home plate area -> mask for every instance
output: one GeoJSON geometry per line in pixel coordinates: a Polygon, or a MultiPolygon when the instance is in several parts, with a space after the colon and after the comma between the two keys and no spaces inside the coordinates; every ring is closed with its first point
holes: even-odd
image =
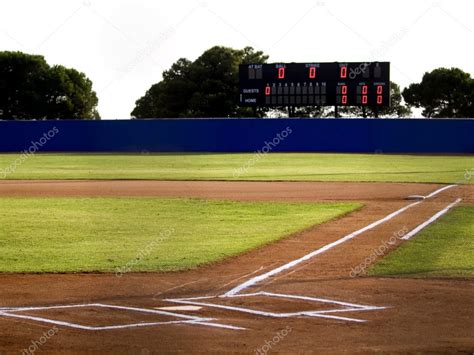
{"type": "Polygon", "coordinates": [[[380,310],[388,307],[373,306],[351,303],[324,298],[320,298],[274,293],[262,291],[255,293],[231,295],[213,296],[173,299],[166,299],[166,301],[173,302],[179,304],[200,306],[250,314],[263,317],[280,318],[308,317],[325,318],[339,321],[356,322],[365,322],[364,319],[355,318],[338,315],[342,313],[380,310]]]}
{"type": "Polygon", "coordinates": [[[165,299],[166,302],[174,303],[177,307],[162,307],[155,309],[97,303],[40,307],[30,307],[0,308],[0,317],[5,317],[38,322],[88,331],[99,331],[171,325],[184,325],[203,326],[235,330],[245,330],[246,328],[225,324],[218,323],[218,319],[181,313],[176,311],[190,312],[210,308],[253,315],[260,317],[285,318],[305,317],[322,318],[329,320],[343,322],[365,322],[365,320],[353,316],[359,312],[381,310],[388,307],[375,306],[350,303],[331,299],[273,293],[261,292],[228,296],[209,296],[173,299],[165,299]],[[163,310],[172,308],[174,311],[163,310]]]}

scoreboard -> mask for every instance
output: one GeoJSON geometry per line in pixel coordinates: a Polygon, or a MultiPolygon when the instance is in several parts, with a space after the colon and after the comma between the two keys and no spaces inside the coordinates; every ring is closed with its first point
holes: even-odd
{"type": "Polygon", "coordinates": [[[245,64],[239,66],[239,80],[240,106],[378,106],[390,106],[390,62],[332,62],[330,63],[286,63],[264,64],[245,64]]]}

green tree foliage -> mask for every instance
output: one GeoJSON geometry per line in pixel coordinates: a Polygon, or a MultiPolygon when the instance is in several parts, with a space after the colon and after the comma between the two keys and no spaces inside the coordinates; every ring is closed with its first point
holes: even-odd
{"type": "Polygon", "coordinates": [[[269,58],[261,52],[249,47],[240,50],[219,46],[215,46],[206,51],[193,62],[183,58],[174,63],[169,70],[164,72],[162,81],[155,84],[141,98],[136,101],[136,105],[131,115],[136,118],[169,117],[218,117],[263,116],[268,109],[260,108],[255,112],[250,108],[243,108],[238,106],[238,64],[253,63],[264,63],[269,58]]]}
{"type": "Polygon", "coordinates": [[[425,73],[421,82],[412,84],[403,91],[403,96],[406,102],[410,105],[423,108],[422,114],[426,117],[432,117],[437,118],[441,117],[450,118],[474,117],[474,81],[469,74],[457,68],[438,68],[429,73],[425,73]]]}
{"type": "Polygon", "coordinates": [[[21,119],[99,119],[100,117],[97,111],[98,98],[92,88],[92,83],[84,74],[72,69],[57,65],[52,67],[48,65],[43,56],[26,54],[19,52],[0,52],[0,119],[10,120],[21,119]]]}
{"type": "Polygon", "coordinates": [[[280,112],[279,117],[287,117],[310,118],[314,118],[331,117],[331,112],[330,107],[326,106],[297,106],[295,107],[291,107],[287,108],[283,107],[275,108],[275,112],[280,112]]]}

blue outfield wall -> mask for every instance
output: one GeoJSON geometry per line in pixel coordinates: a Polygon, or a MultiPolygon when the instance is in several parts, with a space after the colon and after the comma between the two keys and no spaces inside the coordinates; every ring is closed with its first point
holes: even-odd
{"type": "Polygon", "coordinates": [[[305,119],[298,118],[287,119],[248,119],[178,119],[77,121],[73,120],[51,121],[0,121],[0,152],[19,152],[27,149],[44,152],[247,152],[251,152],[263,149],[282,152],[337,152],[372,153],[376,152],[395,153],[474,153],[474,120],[470,119],[305,119]]]}

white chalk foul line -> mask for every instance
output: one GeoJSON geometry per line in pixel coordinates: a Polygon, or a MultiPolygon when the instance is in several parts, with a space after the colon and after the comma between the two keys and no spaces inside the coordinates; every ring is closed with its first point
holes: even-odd
{"type": "Polygon", "coordinates": [[[226,296],[230,296],[235,295],[252,286],[270,277],[292,268],[301,263],[309,260],[317,255],[324,253],[329,250],[356,237],[365,232],[374,228],[399,215],[408,209],[421,203],[423,201],[417,201],[406,206],[369,225],[341,238],[299,258],[261,275],[255,277],[235,287],[223,295],[226,296]]]}
{"type": "MultiPolygon", "coordinates": [[[[423,202],[424,201],[417,201],[406,206],[369,225],[333,242],[322,247],[298,259],[292,261],[268,272],[253,278],[235,287],[222,296],[230,296],[238,294],[244,290],[270,277],[292,268],[301,263],[309,260],[317,255],[321,254],[343,243],[356,237],[361,234],[378,226],[395,217],[409,209],[423,202]]],[[[453,184],[438,189],[426,196],[427,199],[432,197],[446,190],[458,186],[453,184]]]]}
{"type": "Polygon", "coordinates": [[[418,226],[401,238],[401,239],[406,240],[410,239],[418,233],[423,229],[429,225],[434,222],[449,211],[449,210],[462,201],[462,200],[463,199],[459,198],[458,199],[440,211],[435,214],[427,220],[418,226]]]}
{"type": "Polygon", "coordinates": [[[441,188],[433,192],[426,196],[424,197],[427,198],[431,198],[440,193],[446,190],[457,186],[456,184],[452,184],[441,188]]]}

